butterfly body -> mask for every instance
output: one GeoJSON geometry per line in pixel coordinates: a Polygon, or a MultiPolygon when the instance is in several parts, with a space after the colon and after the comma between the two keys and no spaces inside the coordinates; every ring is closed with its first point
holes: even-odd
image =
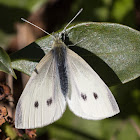
{"type": "Polygon", "coordinates": [[[52,55],[53,55],[56,62],[56,67],[59,78],[61,89],[62,92],[65,97],[68,91],[68,81],[67,68],[68,70],[67,61],[67,46],[60,40],[62,39],[57,38],[54,42],[52,51],[52,55]]]}

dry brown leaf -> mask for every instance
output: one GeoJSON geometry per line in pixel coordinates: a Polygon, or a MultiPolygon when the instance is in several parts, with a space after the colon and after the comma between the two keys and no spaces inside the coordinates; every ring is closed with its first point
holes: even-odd
{"type": "Polygon", "coordinates": [[[2,106],[4,107],[0,107],[0,117],[4,117],[8,115],[8,113],[6,107],[2,106]]]}
{"type": "Polygon", "coordinates": [[[11,140],[10,137],[8,137],[4,140],[11,140]]]}
{"type": "Polygon", "coordinates": [[[26,133],[29,137],[30,138],[35,138],[36,136],[36,129],[30,130],[32,129],[26,129],[26,133]]]}
{"type": "Polygon", "coordinates": [[[9,86],[5,84],[0,83],[0,100],[1,100],[10,95],[11,95],[11,90],[9,86]]]}
{"type": "Polygon", "coordinates": [[[6,122],[4,118],[0,118],[0,126],[6,122]]]}

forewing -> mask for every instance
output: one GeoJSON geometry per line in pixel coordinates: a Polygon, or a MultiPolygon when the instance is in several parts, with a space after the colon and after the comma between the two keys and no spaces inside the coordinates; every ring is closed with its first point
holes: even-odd
{"type": "Polygon", "coordinates": [[[68,67],[69,71],[70,83],[71,87],[70,88],[71,92],[68,94],[67,99],[68,104],[70,109],[78,116],[88,119],[98,120],[113,116],[114,115],[118,113],[119,113],[119,108],[110,90],[94,70],[78,55],[72,51],[73,50],[68,49],[67,54],[68,67]]]}
{"type": "Polygon", "coordinates": [[[41,127],[49,124],[52,123],[60,118],[65,110],[66,104],[65,98],[61,92],[60,86],[60,82],[57,70],[55,64],[56,66],[55,60],[53,57],[52,52],[48,54],[40,61],[35,70],[32,74],[19,100],[16,108],[15,121],[15,127],[21,129],[27,129],[41,127]]]}

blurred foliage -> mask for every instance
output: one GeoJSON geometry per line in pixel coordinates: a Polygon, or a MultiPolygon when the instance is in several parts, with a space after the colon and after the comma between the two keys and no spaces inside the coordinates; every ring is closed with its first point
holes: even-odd
{"type": "Polygon", "coordinates": [[[25,0],[17,0],[19,1],[15,0],[9,0],[11,1],[7,0],[0,0],[0,4],[7,7],[11,8],[15,8],[27,10],[27,11],[32,12],[38,9],[38,7],[39,9],[41,5],[45,3],[43,2],[47,2],[47,0],[38,0],[40,1],[36,0],[29,0],[31,1],[25,0]]]}
{"type": "MultiPolygon", "coordinates": [[[[132,140],[139,140],[140,138],[140,122],[140,78],[138,78],[126,84],[121,84],[117,86],[111,87],[111,89],[119,105],[121,113],[116,116],[100,121],[93,121],[85,120],[81,118],[77,117],[71,112],[67,109],[61,119],[54,123],[50,125],[43,128],[37,129],[37,139],[42,139],[43,135],[47,139],[64,140],[90,140],[88,139],[97,140],[125,140],[123,139],[132,140]]],[[[66,17],[67,21],[65,25],[82,6],[84,10],[81,14],[75,21],[76,22],[90,21],[107,22],[112,22],[124,24],[132,27],[137,28],[135,24],[135,15],[134,11],[135,9],[133,0],[88,0],[84,1],[78,0],[73,0],[72,5],[70,11],[71,11],[68,17],[66,17]]],[[[0,0],[0,10],[1,16],[0,14],[1,19],[0,26],[0,44],[4,49],[7,45],[11,37],[15,32],[15,23],[20,21],[20,18],[29,16],[30,14],[41,6],[41,3],[48,2],[44,0],[39,1],[35,0],[26,1],[28,0],[0,0]]],[[[8,129],[8,131],[12,128],[8,129]]]]}
{"type": "Polygon", "coordinates": [[[16,23],[19,22],[21,22],[21,19],[19,18],[23,17],[25,18],[30,15],[31,12],[33,12],[39,8],[40,8],[40,6],[46,2],[48,1],[46,0],[28,0],[10,0],[0,0],[0,11],[1,15],[0,16],[1,20],[0,25],[0,47],[1,45],[4,49],[7,46],[13,34],[15,34],[16,23]],[[2,14],[3,13],[5,14],[2,14]]]}
{"type": "MultiPolygon", "coordinates": [[[[135,27],[134,14],[134,7],[133,0],[89,0],[85,1],[77,0],[73,0],[71,8],[71,12],[69,16],[67,17],[66,17],[68,22],[74,14],[82,7],[84,8],[84,10],[80,16],[74,21],[89,21],[108,22],[115,22],[127,25],[133,27],[135,27]]],[[[6,47],[8,38],[12,37],[11,36],[15,31],[15,23],[20,21],[20,18],[23,17],[25,18],[30,15],[31,11],[35,11],[37,8],[38,10],[42,3],[43,4],[48,1],[46,0],[39,0],[41,1],[35,0],[29,0],[31,1],[23,0],[17,0],[19,1],[13,0],[0,0],[0,13],[4,13],[5,14],[1,14],[0,31],[0,46],[6,47]]]]}
{"type": "MultiPolygon", "coordinates": [[[[82,21],[89,21],[106,22],[111,22],[124,24],[133,27],[135,27],[134,12],[134,1],[132,0],[86,0],[88,1],[75,0],[71,9],[72,11],[72,15],[74,15],[82,6],[84,10],[78,19],[79,19],[82,21]]],[[[70,18],[69,16],[69,18],[68,21],[70,18]]]]}

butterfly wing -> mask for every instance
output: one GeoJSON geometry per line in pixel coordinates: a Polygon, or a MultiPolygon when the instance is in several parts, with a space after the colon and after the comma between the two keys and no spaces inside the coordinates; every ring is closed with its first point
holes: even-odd
{"type": "Polygon", "coordinates": [[[35,128],[44,126],[49,124],[59,119],[62,115],[65,109],[66,105],[66,103],[65,98],[61,92],[60,83],[59,84],[60,81],[58,77],[58,73],[56,69],[56,65],[55,60],[53,57],[52,52],[50,52],[40,61],[35,70],[32,74],[19,100],[16,108],[15,121],[15,126],[16,128],[25,129],[35,128]]]}
{"type": "Polygon", "coordinates": [[[110,90],[94,70],[78,55],[71,50],[69,48],[67,52],[67,57],[69,72],[70,81],[71,85],[71,93],[67,95],[67,100],[69,107],[74,113],[76,115],[86,119],[98,120],[113,116],[114,115],[120,112],[117,104],[110,90]]]}

